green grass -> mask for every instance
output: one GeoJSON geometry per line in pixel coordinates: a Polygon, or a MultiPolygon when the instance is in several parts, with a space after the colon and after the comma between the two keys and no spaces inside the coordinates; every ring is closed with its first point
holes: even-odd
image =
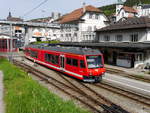
{"type": "Polygon", "coordinates": [[[57,40],[53,40],[51,41],[39,41],[32,43],[34,44],[38,44],[45,43],[56,44],[54,43],[59,43],[61,42],[57,40]]]}
{"type": "Polygon", "coordinates": [[[4,99],[6,106],[6,113],[88,113],[88,112],[82,109],[77,107],[73,102],[69,101],[65,101],[60,98],[52,93],[50,93],[48,89],[41,86],[38,82],[34,80],[26,74],[26,73],[15,66],[11,64],[6,60],[4,59],[0,59],[0,70],[2,70],[4,74],[4,86],[5,88],[4,99]]]}

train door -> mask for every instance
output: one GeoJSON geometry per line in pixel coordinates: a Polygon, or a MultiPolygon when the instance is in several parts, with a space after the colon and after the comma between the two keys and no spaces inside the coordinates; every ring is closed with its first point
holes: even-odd
{"type": "Polygon", "coordinates": [[[63,70],[64,70],[65,66],[65,59],[64,55],[61,55],[60,58],[60,69],[63,70]]]}

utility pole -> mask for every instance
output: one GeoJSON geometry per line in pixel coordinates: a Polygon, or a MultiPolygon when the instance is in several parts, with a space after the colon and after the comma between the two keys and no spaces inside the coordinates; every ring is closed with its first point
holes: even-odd
{"type": "Polygon", "coordinates": [[[10,53],[9,60],[12,61],[13,57],[13,37],[12,34],[13,36],[12,31],[12,23],[10,23],[10,53]]]}

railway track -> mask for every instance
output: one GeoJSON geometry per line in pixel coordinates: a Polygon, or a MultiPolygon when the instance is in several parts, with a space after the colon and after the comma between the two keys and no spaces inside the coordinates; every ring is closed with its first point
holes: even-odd
{"type": "Polygon", "coordinates": [[[150,79],[143,78],[142,76],[141,76],[130,74],[124,71],[116,69],[114,69],[106,67],[106,72],[111,74],[115,74],[121,76],[119,75],[133,79],[139,80],[142,81],[149,83],[150,83],[150,79]]]}
{"type": "MultiPolygon", "coordinates": [[[[138,102],[147,106],[150,106],[150,98],[137,94],[133,92],[129,91],[116,87],[113,86],[108,84],[109,83],[104,83],[102,82],[98,84],[90,84],[90,85],[105,89],[106,90],[110,91],[112,92],[123,96],[136,101],[137,102],[138,102]]],[[[81,82],[77,82],[77,81],[74,83],[69,81],[73,81],[74,80],[69,80],[71,79],[67,77],[67,78],[63,75],[61,75],[58,71],[57,73],[70,84],[74,86],[76,89],[80,90],[82,90],[77,87],[81,87],[85,87],[86,88],[93,93],[92,95],[92,97],[94,93],[94,96],[98,96],[98,97],[103,99],[107,102],[113,104],[112,102],[107,99],[107,100],[104,99],[106,98],[102,96],[97,93],[97,92],[81,82]],[[75,86],[78,84],[80,84],[80,86],[75,86]]]]}
{"type": "Polygon", "coordinates": [[[57,88],[66,94],[79,101],[83,104],[89,107],[93,112],[102,113],[129,113],[129,112],[123,109],[119,106],[116,105],[109,100],[104,97],[82,83],[80,82],[74,81],[73,83],[68,80],[68,79],[63,76],[60,76],[69,84],[65,84],[65,83],[50,76],[34,68],[33,67],[21,62],[14,60],[13,63],[18,66],[19,66],[27,72],[37,76],[37,77],[46,82],[49,84],[50,84],[57,88]],[[77,84],[79,85],[76,85],[77,84]]]}
{"type": "Polygon", "coordinates": [[[130,91],[125,90],[120,88],[109,85],[110,84],[104,83],[103,82],[99,84],[94,84],[94,86],[108,90],[115,93],[123,96],[136,101],[137,102],[138,102],[147,106],[150,106],[150,98],[137,94],[130,91]]]}

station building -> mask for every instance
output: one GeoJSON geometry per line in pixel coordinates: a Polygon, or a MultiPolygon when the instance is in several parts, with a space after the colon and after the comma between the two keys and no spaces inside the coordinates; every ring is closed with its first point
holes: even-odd
{"type": "Polygon", "coordinates": [[[17,38],[13,37],[12,38],[8,35],[4,34],[0,34],[0,50],[1,54],[3,52],[17,52],[18,51],[17,44],[17,38]],[[11,46],[11,44],[12,44],[12,45],[11,46]]]}
{"type": "Polygon", "coordinates": [[[119,66],[130,67],[134,67],[136,68],[142,64],[145,64],[150,63],[150,18],[146,17],[142,17],[138,18],[136,17],[132,17],[134,18],[129,18],[126,20],[117,22],[117,23],[103,28],[96,31],[97,35],[97,42],[99,42],[103,43],[107,45],[107,48],[101,48],[101,50],[104,50],[104,54],[108,57],[105,58],[106,62],[112,63],[119,66]]]}

